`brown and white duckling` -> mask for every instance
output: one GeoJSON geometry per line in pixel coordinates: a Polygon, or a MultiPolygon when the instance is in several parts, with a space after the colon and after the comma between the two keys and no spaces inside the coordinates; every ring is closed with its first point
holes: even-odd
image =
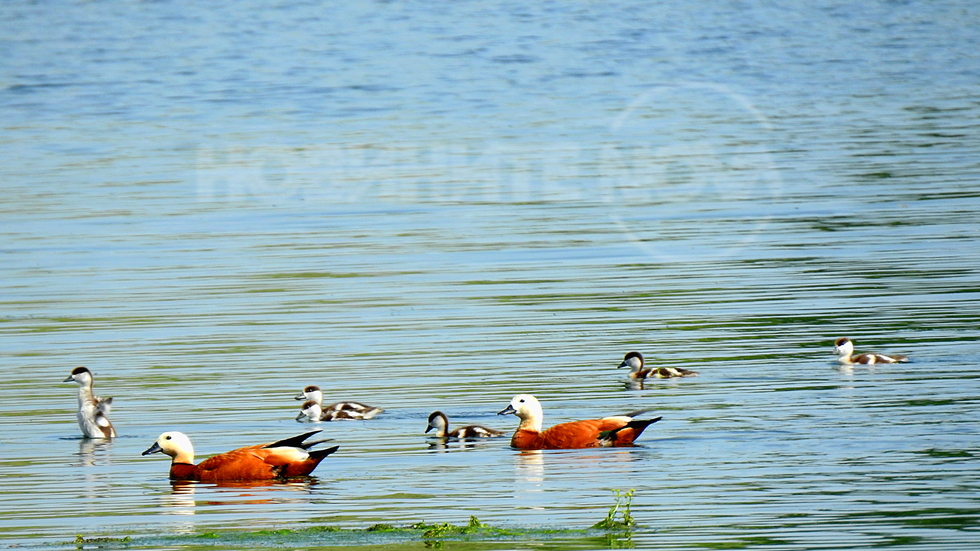
{"type": "Polygon", "coordinates": [[[887,355],[875,353],[864,353],[855,355],[853,342],[849,339],[845,337],[836,339],[834,351],[839,355],[838,361],[842,364],[852,365],[855,364],[865,364],[888,363],[907,362],[909,358],[903,355],[887,355]]]}
{"type": "Polygon", "coordinates": [[[383,412],[383,408],[376,407],[353,401],[336,402],[325,407],[322,404],[322,392],[317,385],[311,385],[304,388],[304,391],[294,398],[298,400],[306,400],[302,405],[300,414],[295,419],[299,421],[309,421],[313,422],[320,421],[349,420],[368,420],[383,412]]]}
{"type": "Polygon", "coordinates": [[[63,382],[75,382],[79,384],[78,395],[78,406],[77,419],[83,435],[88,438],[113,438],[117,435],[108,417],[112,402],[112,398],[99,398],[93,394],[93,377],[90,371],[85,367],[76,367],[63,382]]]}
{"type": "Polygon", "coordinates": [[[631,380],[640,381],[649,378],[666,378],[695,377],[699,375],[698,371],[690,370],[676,367],[664,366],[648,368],[644,369],[644,359],[641,353],[635,351],[631,351],[625,355],[624,359],[618,368],[629,367],[630,369],[628,376],[631,380]]]}
{"type": "Polygon", "coordinates": [[[428,425],[425,431],[427,434],[432,428],[436,430],[435,436],[439,438],[455,438],[462,439],[485,438],[497,437],[502,436],[504,432],[476,425],[463,426],[449,432],[449,425],[447,416],[440,411],[435,411],[428,417],[428,425]]]}

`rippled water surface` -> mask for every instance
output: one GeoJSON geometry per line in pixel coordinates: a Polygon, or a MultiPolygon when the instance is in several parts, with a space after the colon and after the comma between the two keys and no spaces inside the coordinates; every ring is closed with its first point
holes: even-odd
{"type": "Polygon", "coordinates": [[[496,526],[586,528],[605,517],[616,489],[633,489],[637,547],[905,548],[974,549],[980,527],[978,404],[980,249],[980,10],[971,2],[869,2],[757,7],[727,2],[601,3],[418,2],[345,4],[240,2],[197,7],[175,2],[14,3],[0,5],[0,187],[0,359],[0,476],[0,545],[40,545],[98,536],[161,536],[219,530],[467,521],[471,515],[496,526]],[[139,455],[166,429],[190,434],[199,457],[299,433],[297,392],[308,383],[323,386],[328,400],[355,399],[386,408],[376,420],[320,425],[339,447],[308,483],[249,487],[171,486],[165,457],[139,455]],[[517,392],[540,397],[548,424],[648,408],[663,418],[632,448],[518,454],[505,439],[442,445],[422,434],[429,412],[440,408],[451,420],[513,430],[517,419],[496,415],[517,392]],[[60,382],[79,364],[95,371],[97,393],[114,396],[115,441],[83,441],[74,419],[75,385],[60,382]],[[621,356],[634,348],[654,363],[700,370],[700,377],[626,388],[621,356]],[[863,350],[906,353],[913,363],[844,369],[835,364],[832,340],[847,335],[863,350]]]}

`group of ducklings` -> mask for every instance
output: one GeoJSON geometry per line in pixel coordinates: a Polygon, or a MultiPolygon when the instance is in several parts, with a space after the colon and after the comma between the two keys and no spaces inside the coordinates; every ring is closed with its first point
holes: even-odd
{"type": "MultiPolygon", "coordinates": [[[[383,408],[377,407],[354,401],[342,401],[333,403],[325,407],[322,406],[323,395],[321,389],[315,385],[310,385],[294,398],[298,400],[305,400],[295,420],[310,422],[348,420],[368,420],[383,412],[383,408]]],[[[441,438],[484,438],[502,436],[503,432],[476,425],[472,425],[450,430],[447,416],[438,410],[429,415],[428,424],[425,433],[435,430],[435,436],[441,438]]]]}
{"type": "MultiPolygon", "coordinates": [[[[189,438],[181,432],[165,431],[143,455],[162,453],[171,456],[170,479],[205,482],[270,480],[309,475],[324,458],[337,451],[339,446],[314,450],[314,446],[328,440],[307,441],[320,430],[315,431],[272,442],[238,448],[194,464],[194,450],[189,438]]],[[[511,439],[511,447],[523,450],[564,449],[616,446],[631,446],[647,427],[662,418],[633,419],[648,409],[614,416],[561,423],[546,429],[542,428],[543,410],[539,401],[530,394],[518,394],[499,415],[514,414],[521,420],[511,439]]],[[[78,424],[87,438],[115,438],[116,432],[108,416],[113,399],[94,395],[92,374],[86,367],[77,367],[65,381],[78,383],[78,424]]],[[[297,421],[367,420],[377,416],[384,409],[353,401],[337,402],[324,407],[322,390],[311,384],[294,398],[304,401],[297,421]]],[[[435,430],[435,436],[444,439],[470,439],[500,437],[504,432],[472,424],[450,431],[448,417],[438,410],[429,415],[426,433],[435,430]]],[[[618,367],[630,367],[629,380],[634,383],[650,378],[676,378],[697,376],[699,372],[673,367],[645,368],[642,353],[628,352],[618,367]]],[[[852,342],[845,337],[834,342],[839,362],[847,365],[903,362],[908,360],[907,356],[869,353],[855,355],[852,342]]]]}
{"type": "MultiPolygon", "coordinates": [[[[77,420],[84,437],[98,439],[116,437],[116,432],[108,416],[112,403],[112,397],[100,398],[93,393],[93,374],[85,367],[76,367],[65,381],[79,384],[77,420]]],[[[306,386],[294,399],[303,401],[297,421],[369,420],[383,412],[383,408],[352,401],[342,401],[323,406],[323,393],[317,385],[306,386]]],[[[671,366],[646,367],[643,355],[635,350],[627,353],[618,368],[629,367],[628,379],[633,383],[655,378],[666,379],[698,376],[700,372],[671,366]]],[[[502,436],[504,432],[476,425],[470,425],[450,430],[447,416],[439,410],[429,416],[425,434],[435,429],[435,436],[442,438],[483,438],[502,436]]],[[[846,337],[836,339],[834,349],[840,363],[845,365],[907,362],[909,357],[903,355],[872,353],[855,354],[853,342],[846,337]]]]}

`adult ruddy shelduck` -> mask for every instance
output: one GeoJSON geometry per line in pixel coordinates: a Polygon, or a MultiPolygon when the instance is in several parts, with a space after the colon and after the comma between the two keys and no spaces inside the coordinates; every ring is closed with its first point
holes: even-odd
{"type": "Polygon", "coordinates": [[[111,397],[103,399],[93,395],[93,377],[90,371],[85,367],[76,367],[63,382],[75,382],[79,384],[78,395],[78,405],[77,420],[83,435],[89,438],[114,438],[116,434],[115,430],[108,417],[112,401],[111,397]]]}
{"type": "Polygon", "coordinates": [[[315,385],[311,385],[304,388],[303,392],[295,396],[295,400],[306,400],[301,407],[301,411],[295,420],[302,421],[307,420],[312,422],[321,421],[348,420],[368,420],[383,412],[383,408],[376,407],[353,401],[343,401],[333,403],[325,407],[322,405],[323,395],[319,387],[315,385]]]}
{"type": "Polygon", "coordinates": [[[317,430],[274,442],[239,448],[207,459],[194,466],[194,450],[189,438],[185,434],[174,431],[163,433],[152,446],[141,454],[146,455],[161,452],[173,457],[169,475],[172,480],[190,480],[206,482],[227,481],[248,481],[280,479],[309,475],[324,458],[338,450],[339,446],[311,451],[307,449],[326,440],[322,440],[306,443],[306,439],[321,431],[317,430]]]}
{"type": "Polygon", "coordinates": [[[454,438],[463,439],[486,438],[502,436],[504,432],[477,425],[471,425],[460,427],[451,431],[449,429],[449,424],[447,416],[440,411],[435,411],[428,417],[428,425],[425,431],[426,434],[431,430],[436,429],[435,436],[439,438],[454,438]]]}
{"type": "Polygon", "coordinates": [[[641,414],[644,410],[623,415],[597,419],[576,421],[559,424],[542,431],[543,411],[539,401],[533,395],[521,394],[514,397],[508,406],[497,414],[501,415],[514,413],[522,420],[511,440],[511,447],[528,450],[547,449],[570,449],[615,446],[631,446],[648,425],[659,421],[661,417],[644,420],[634,420],[633,416],[641,414]]]}
{"type": "Polygon", "coordinates": [[[834,350],[839,356],[838,361],[842,364],[848,365],[859,364],[893,363],[902,362],[907,362],[909,358],[903,355],[887,355],[875,353],[864,353],[855,355],[853,342],[844,336],[836,340],[834,350]]]}
{"type": "Polygon", "coordinates": [[[619,364],[618,368],[629,367],[630,369],[628,376],[632,381],[641,381],[648,378],[665,378],[696,377],[700,372],[676,367],[663,366],[657,367],[645,368],[643,355],[636,351],[631,351],[625,355],[623,361],[619,364]]]}

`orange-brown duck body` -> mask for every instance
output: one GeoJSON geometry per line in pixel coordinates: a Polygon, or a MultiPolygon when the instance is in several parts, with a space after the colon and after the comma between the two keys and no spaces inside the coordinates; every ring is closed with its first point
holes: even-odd
{"type": "Polygon", "coordinates": [[[254,481],[280,479],[310,475],[323,459],[338,450],[338,446],[308,452],[308,448],[325,441],[303,442],[318,431],[310,432],[275,442],[244,447],[211,457],[195,465],[193,448],[188,437],[180,432],[165,432],[158,439],[143,455],[161,452],[173,457],[169,477],[174,480],[189,480],[205,482],[232,481],[254,481]]]}
{"type": "Polygon", "coordinates": [[[555,425],[542,431],[543,411],[539,402],[534,396],[524,394],[515,396],[510,405],[499,413],[501,415],[513,413],[521,419],[520,425],[512,437],[511,447],[526,450],[557,449],[572,449],[602,447],[617,447],[632,446],[634,442],[650,424],[660,421],[661,417],[644,420],[634,420],[633,416],[644,412],[640,411],[624,415],[597,419],[574,421],[555,425]]]}

